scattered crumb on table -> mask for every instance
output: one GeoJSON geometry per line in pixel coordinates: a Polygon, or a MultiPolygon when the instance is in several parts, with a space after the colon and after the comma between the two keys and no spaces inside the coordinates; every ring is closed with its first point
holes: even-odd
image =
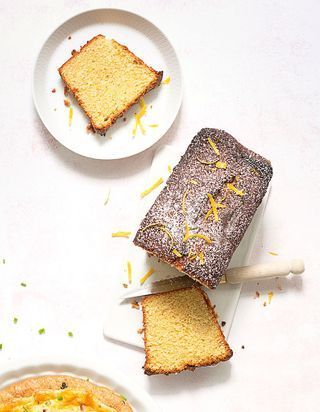
{"type": "Polygon", "coordinates": [[[245,349],[245,346],[243,345],[242,344],[241,349],[245,349]]]}
{"type": "Polygon", "coordinates": [[[65,85],[64,88],[64,94],[66,97],[69,91],[68,86],[65,85]]]}
{"type": "Polygon", "coordinates": [[[137,332],[138,334],[142,334],[144,331],[144,329],[142,328],[138,329],[137,332]]]}
{"type": "Polygon", "coordinates": [[[64,99],[64,104],[66,107],[70,107],[70,101],[68,99],[64,99]]]}
{"type": "Polygon", "coordinates": [[[124,288],[128,288],[128,285],[125,283],[122,284],[124,288]]]}
{"type": "Polygon", "coordinates": [[[255,298],[259,298],[260,296],[260,295],[259,291],[256,291],[255,294],[255,298]]]}
{"type": "Polygon", "coordinates": [[[70,39],[72,38],[70,34],[68,37],[68,40],[72,40],[70,39]]]}
{"type": "Polygon", "coordinates": [[[222,328],[223,327],[226,325],[226,321],[222,321],[221,324],[222,328]]]}
{"type": "Polygon", "coordinates": [[[278,253],[270,251],[267,253],[273,256],[278,256],[278,253]]]}
{"type": "Polygon", "coordinates": [[[50,91],[53,93],[56,93],[56,88],[54,88],[50,91]]]}
{"type": "Polygon", "coordinates": [[[267,304],[265,300],[263,303],[263,306],[266,306],[267,304]]]}
{"type": "Polygon", "coordinates": [[[139,302],[135,301],[132,301],[131,303],[131,307],[134,309],[140,309],[140,307],[139,302]]]}
{"type": "Polygon", "coordinates": [[[71,55],[74,56],[77,52],[74,48],[71,52],[71,55]]]}
{"type": "Polygon", "coordinates": [[[123,120],[124,123],[126,121],[126,117],[124,117],[123,120]]]}
{"type": "Polygon", "coordinates": [[[86,130],[88,134],[91,133],[95,132],[94,131],[92,126],[90,122],[86,127],[86,130]]]}

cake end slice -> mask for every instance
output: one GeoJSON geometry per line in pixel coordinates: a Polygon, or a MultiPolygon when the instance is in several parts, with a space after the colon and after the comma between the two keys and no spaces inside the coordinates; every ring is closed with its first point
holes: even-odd
{"type": "Polygon", "coordinates": [[[71,58],[62,65],[58,70],[61,77],[68,89],[73,94],[84,111],[89,118],[93,129],[103,135],[115,122],[120,117],[134,104],[138,102],[141,97],[161,83],[163,72],[155,70],[146,64],[125,46],[112,39],[108,39],[100,34],[90,40],[79,51],[74,51],[71,58]]]}
{"type": "Polygon", "coordinates": [[[232,351],[225,339],[219,324],[214,310],[206,293],[198,287],[191,287],[149,296],[142,300],[145,351],[146,357],[144,368],[145,373],[149,375],[178,373],[188,369],[192,370],[197,367],[213,365],[231,358],[232,351]]]}

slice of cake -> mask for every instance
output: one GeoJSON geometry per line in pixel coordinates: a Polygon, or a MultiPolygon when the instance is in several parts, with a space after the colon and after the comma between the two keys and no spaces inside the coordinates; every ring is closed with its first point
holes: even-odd
{"type": "Polygon", "coordinates": [[[68,89],[73,93],[79,104],[89,118],[93,129],[103,135],[109,127],[126,111],[144,95],[149,91],[159,85],[162,79],[163,72],[158,72],[147,65],[126,47],[111,39],[99,34],[89,41],[77,52],[73,52],[73,56],[59,68],[59,72],[68,89]]]}
{"type": "Polygon", "coordinates": [[[205,128],[201,130],[193,139],[190,145],[178,164],[174,169],[166,184],[142,222],[134,240],[135,244],[163,261],[168,263],[209,288],[215,288],[224,274],[235,250],[239,244],[266,192],[273,172],[269,161],[241,145],[236,139],[222,130],[205,128]]]}
{"type": "Polygon", "coordinates": [[[231,358],[232,352],[222,333],[213,308],[206,294],[198,287],[187,288],[145,297],[142,302],[145,348],[146,358],[144,369],[147,375],[177,373],[187,369],[192,369],[196,367],[213,365],[231,358]]]}

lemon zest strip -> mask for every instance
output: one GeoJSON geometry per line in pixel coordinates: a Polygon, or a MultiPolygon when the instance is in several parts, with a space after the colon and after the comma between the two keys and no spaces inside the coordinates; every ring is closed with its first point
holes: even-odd
{"type": "Polygon", "coordinates": [[[227,165],[225,162],[224,162],[219,161],[215,163],[215,167],[219,169],[226,169],[227,165]]]}
{"type": "Polygon", "coordinates": [[[197,157],[197,161],[198,161],[202,164],[208,165],[212,165],[218,163],[215,161],[208,161],[202,160],[198,158],[197,157]]]}
{"type": "Polygon", "coordinates": [[[138,127],[139,127],[143,135],[144,133],[145,135],[145,130],[141,122],[141,118],[146,114],[146,111],[147,107],[143,98],[142,97],[139,101],[139,106],[140,104],[141,109],[138,113],[134,115],[135,119],[135,125],[133,131],[133,136],[136,136],[136,134],[138,127]]]}
{"type": "Polygon", "coordinates": [[[118,237],[120,237],[129,238],[129,237],[131,234],[131,232],[127,231],[119,231],[117,232],[113,232],[112,235],[113,238],[118,237]]]}
{"type": "Polygon", "coordinates": [[[194,238],[199,238],[204,240],[208,243],[211,244],[212,242],[212,240],[208,237],[206,235],[195,233],[197,234],[190,234],[190,229],[187,223],[185,223],[185,227],[186,231],[185,235],[183,239],[183,242],[185,242],[189,239],[194,238]]]}
{"type": "Polygon", "coordinates": [[[178,257],[182,257],[182,255],[178,250],[174,249],[172,251],[173,255],[174,254],[178,257]]]}
{"type": "Polygon", "coordinates": [[[69,127],[71,126],[73,117],[73,109],[71,106],[69,109],[69,127]]]}
{"type": "Polygon", "coordinates": [[[128,279],[128,283],[131,284],[132,282],[132,266],[130,261],[127,261],[127,269],[128,279]]]}
{"type": "Polygon", "coordinates": [[[212,213],[214,216],[214,218],[217,223],[219,220],[218,212],[218,208],[226,208],[226,205],[221,204],[216,202],[213,197],[209,192],[207,195],[209,199],[211,207],[211,209],[207,212],[205,216],[205,221],[212,213]]]}
{"type": "Polygon", "coordinates": [[[205,263],[204,254],[202,251],[199,253],[199,257],[200,265],[203,265],[205,263]]]}
{"type": "Polygon", "coordinates": [[[233,184],[229,183],[227,183],[227,188],[231,191],[232,191],[237,195],[241,197],[244,196],[244,191],[242,189],[240,190],[236,188],[233,184]]]}
{"type": "Polygon", "coordinates": [[[171,243],[170,249],[173,248],[174,242],[173,236],[172,235],[170,231],[161,223],[157,222],[157,223],[150,224],[140,230],[143,232],[148,229],[152,227],[157,227],[165,233],[167,234],[170,239],[171,243]]]}
{"type": "Polygon", "coordinates": [[[162,84],[166,84],[166,85],[170,83],[171,79],[170,75],[169,77],[168,75],[162,82],[162,84]]]}
{"type": "Polygon", "coordinates": [[[186,214],[186,198],[188,194],[188,190],[186,190],[183,195],[182,202],[182,212],[185,216],[186,214]]]}
{"type": "Polygon", "coordinates": [[[164,181],[162,177],[160,177],[156,182],[147,189],[140,194],[141,198],[143,198],[149,194],[155,189],[163,183],[164,181]]]}
{"type": "Polygon", "coordinates": [[[140,285],[143,285],[148,278],[155,272],[154,268],[150,268],[148,272],[140,279],[140,285]]]}
{"type": "Polygon", "coordinates": [[[217,156],[220,156],[220,153],[217,147],[214,142],[213,142],[211,138],[208,138],[208,141],[211,147],[217,156]]]}

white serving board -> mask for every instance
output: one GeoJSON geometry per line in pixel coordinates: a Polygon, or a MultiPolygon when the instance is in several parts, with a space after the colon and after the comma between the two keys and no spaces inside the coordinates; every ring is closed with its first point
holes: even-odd
{"type": "Polygon", "coordinates": [[[160,410],[148,394],[141,388],[128,380],[117,371],[113,369],[105,362],[98,362],[92,359],[81,359],[66,357],[58,357],[50,356],[50,358],[23,359],[13,362],[1,363],[0,380],[0,390],[7,386],[23,379],[41,375],[53,375],[62,374],[85,379],[89,378],[92,383],[108,387],[112,389],[116,392],[125,396],[128,400],[134,411],[138,412],[160,412],[160,410]]]}
{"type": "MultiPolygon", "coordinates": [[[[125,290],[123,283],[128,284],[128,278],[126,270],[123,271],[123,277],[119,284],[119,288],[109,302],[107,310],[108,315],[104,325],[104,334],[106,338],[138,347],[143,348],[143,336],[137,332],[142,326],[142,315],[141,310],[133,309],[130,302],[121,302],[119,297],[131,288],[136,288],[140,286],[139,280],[152,266],[156,271],[145,283],[181,275],[177,270],[165,263],[159,262],[156,258],[148,256],[146,252],[135,246],[131,241],[125,254],[126,260],[122,263],[125,270],[128,259],[132,265],[132,284],[125,290]]],[[[229,334],[236,309],[241,290],[241,284],[236,285],[222,284],[214,290],[205,289],[211,301],[216,307],[220,322],[225,320],[226,324],[223,328],[225,336],[229,334]]],[[[269,194],[269,189],[254,217],[244,237],[235,252],[230,263],[229,267],[245,266],[250,263],[250,258],[257,232],[263,217],[269,194]]],[[[166,180],[169,176],[168,165],[175,166],[182,156],[170,146],[164,146],[155,154],[149,176],[150,185],[161,176],[166,180]]],[[[139,214],[132,233],[135,234],[144,215],[153,203],[163,185],[142,200],[144,206],[139,209],[139,214]]]]}
{"type": "Polygon", "coordinates": [[[84,156],[99,159],[117,159],[131,156],[145,150],[157,142],[171,126],[179,110],[182,99],[182,79],[180,66],[177,55],[172,45],[163,32],[151,22],[139,15],[125,10],[103,8],[90,10],[79,14],[67,20],[51,33],[42,46],[35,62],[33,77],[33,95],[35,106],[42,121],[51,134],[62,144],[69,149],[84,156]],[[100,33],[108,38],[112,38],[125,45],[147,64],[164,73],[164,79],[169,75],[171,79],[170,84],[164,84],[148,93],[144,98],[148,109],[142,120],[145,130],[145,135],[139,129],[133,138],[133,131],[135,123],[134,114],[140,110],[139,105],[135,105],[125,113],[124,117],[118,120],[107,132],[105,136],[92,133],[88,134],[86,128],[90,122],[74,98],[70,94],[64,97],[64,85],[57,70],[71,55],[72,50],[77,50],[89,40],[100,33]],[[69,109],[63,105],[66,98],[70,100],[73,111],[72,122],[69,126],[69,109]],[[149,127],[155,123],[159,127],[149,127]],[[57,89],[54,94],[51,89],[57,89]]]}

